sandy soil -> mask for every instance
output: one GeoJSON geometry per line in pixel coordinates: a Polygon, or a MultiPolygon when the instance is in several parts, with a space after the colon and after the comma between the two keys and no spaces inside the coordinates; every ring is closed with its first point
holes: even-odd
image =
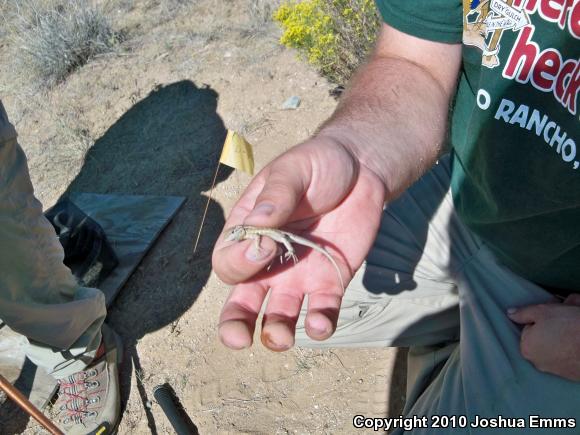
{"type": "MultiPolygon", "coordinates": [[[[233,203],[250,180],[247,175],[221,168],[198,253],[192,255],[192,243],[197,233],[226,128],[240,130],[254,146],[257,169],[294,144],[307,137],[337,104],[328,92],[333,87],[277,42],[280,30],[251,11],[255,0],[219,0],[179,1],[128,0],[107,2],[107,10],[128,36],[118,52],[98,58],[69,77],[66,82],[49,91],[31,90],[26,74],[14,71],[11,61],[13,48],[6,36],[0,31],[0,94],[29,159],[30,171],[37,195],[47,209],[68,191],[185,195],[187,203],[159,239],[111,307],[108,320],[122,336],[126,348],[122,379],[124,411],[119,433],[171,433],[171,426],[150,392],[157,384],[170,383],[186,412],[201,434],[226,433],[353,433],[352,419],[357,413],[380,416],[399,414],[404,394],[405,371],[403,357],[393,349],[320,350],[294,349],[279,355],[266,350],[258,342],[252,349],[236,352],[224,348],[215,337],[218,314],[229,289],[211,272],[211,248],[233,203]],[[300,95],[303,104],[294,112],[280,109],[285,98],[300,95]]],[[[20,417],[11,432],[39,432],[36,424],[20,417]]]]}

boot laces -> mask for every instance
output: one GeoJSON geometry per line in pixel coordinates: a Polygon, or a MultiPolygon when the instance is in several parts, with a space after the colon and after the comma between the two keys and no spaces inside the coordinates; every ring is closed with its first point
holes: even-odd
{"type": "Polygon", "coordinates": [[[105,389],[99,389],[100,385],[99,381],[94,378],[99,374],[96,369],[78,372],[66,378],[59,380],[59,395],[62,395],[63,403],[58,410],[64,414],[60,421],[64,424],[83,424],[86,419],[97,417],[98,411],[94,406],[89,410],[87,406],[96,404],[101,401],[101,394],[105,389]]]}

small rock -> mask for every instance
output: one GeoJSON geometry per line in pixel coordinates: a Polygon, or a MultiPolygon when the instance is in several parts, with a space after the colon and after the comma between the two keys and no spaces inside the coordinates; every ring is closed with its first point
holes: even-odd
{"type": "Polygon", "coordinates": [[[145,406],[147,409],[151,409],[152,407],[152,402],[148,400],[147,402],[146,400],[145,406]]]}
{"type": "Polygon", "coordinates": [[[300,97],[296,96],[292,96],[285,101],[282,106],[282,109],[287,110],[292,110],[297,109],[300,105],[301,101],[300,97]]]}
{"type": "Polygon", "coordinates": [[[225,52],[223,57],[226,58],[230,58],[232,57],[232,53],[233,52],[227,51],[225,52]]]}

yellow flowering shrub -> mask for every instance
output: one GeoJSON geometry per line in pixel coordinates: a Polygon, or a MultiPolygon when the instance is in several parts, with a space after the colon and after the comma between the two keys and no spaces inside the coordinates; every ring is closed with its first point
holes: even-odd
{"type": "Polygon", "coordinates": [[[282,25],[283,31],[280,41],[283,45],[296,49],[300,56],[304,58],[330,80],[339,84],[344,84],[364,59],[373,45],[380,22],[374,0],[305,0],[300,2],[292,1],[284,3],[277,9],[273,18],[282,25]]]}

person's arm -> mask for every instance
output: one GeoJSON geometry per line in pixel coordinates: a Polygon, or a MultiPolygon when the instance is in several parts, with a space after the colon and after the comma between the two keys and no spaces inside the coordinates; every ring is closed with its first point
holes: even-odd
{"type": "Polygon", "coordinates": [[[397,196],[425,172],[435,161],[445,138],[450,103],[456,88],[461,61],[461,45],[432,42],[413,37],[384,24],[379,36],[375,51],[367,62],[353,78],[333,115],[319,130],[317,136],[331,138],[351,151],[360,162],[376,174],[385,185],[387,199],[397,196]]]}
{"type": "MultiPolygon", "coordinates": [[[[370,250],[377,233],[385,200],[393,199],[433,164],[444,140],[448,113],[461,62],[460,46],[420,40],[384,25],[374,53],[353,79],[334,114],[313,137],[287,151],[263,168],[252,181],[230,213],[224,228],[240,224],[286,229],[323,244],[335,258],[345,283],[348,283],[370,250]]],[[[239,349],[251,346],[256,320],[267,295],[269,299],[265,310],[261,337],[264,345],[273,350],[285,350],[293,345],[296,324],[304,297],[308,294],[308,305],[305,323],[306,333],[313,339],[324,340],[334,333],[343,293],[329,259],[313,251],[300,253],[298,264],[264,270],[276,254],[275,242],[265,237],[258,251],[250,241],[228,244],[222,234],[213,252],[213,268],[224,282],[235,285],[223,307],[219,327],[220,338],[228,347],[239,349]]]]}

